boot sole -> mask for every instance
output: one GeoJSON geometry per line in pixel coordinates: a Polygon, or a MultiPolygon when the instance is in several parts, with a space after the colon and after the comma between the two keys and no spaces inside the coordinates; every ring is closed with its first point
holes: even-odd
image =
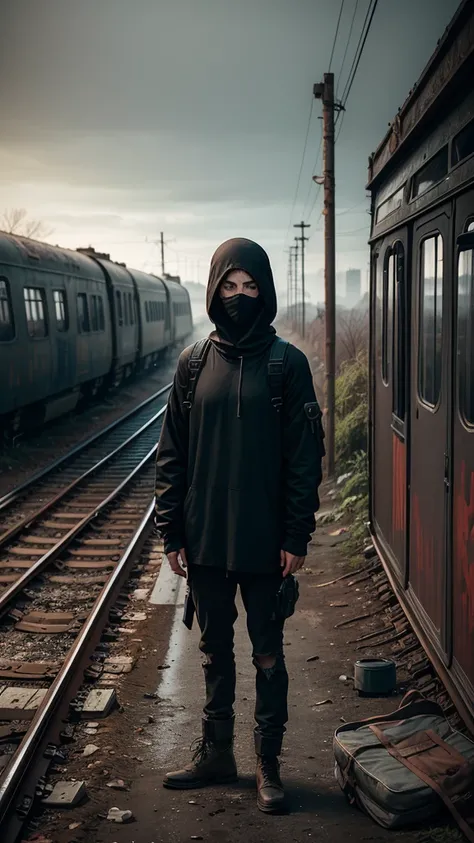
{"type": "Polygon", "coordinates": [[[229,775],[229,776],[198,780],[193,782],[174,782],[170,780],[163,779],[163,787],[168,789],[183,790],[187,790],[200,789],[208,786],[234,783],[238,782],[238,774],[229,775]]]}
{"type": "Polygon", "coordinates": [[[267,814],[275,814],[275,815],[287,813],[287,807],[285,803],[281,803],[277,805],[272,806],[263,804],[257,797],[257,806],[260,811],[267,814]]]}

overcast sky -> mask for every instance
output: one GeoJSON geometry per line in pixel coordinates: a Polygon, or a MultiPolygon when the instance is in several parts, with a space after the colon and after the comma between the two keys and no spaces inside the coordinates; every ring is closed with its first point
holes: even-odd
{"type": "MultiPolygon", "coordinates": [[[[323,242],[321,217],[322,191],[317,197],[311,178],[320,143],[321,103],[315,102],[304,167],[294,213],[290,220],[314,85],[327,71],[341,0],[0,0],[1,28],[0,75],[2,114],[0,138],[0,210],[20,206],[55,230],[48,240],[72,248],[90,244],[131,266],[151,271],[160,270],[159,249],[153,244],[162,229],[168,242],[166,270],[205,282],[209,259],[216,245],[230,236],[247,236],[263,244],[272,258],[279,291],[286,290],[287,247],[297,232],[287,228],[312,210],[307,259],[308,287],[313,302],[322,297],[323,242]]],[[[458,0],[379,0],[337,146],[338,271],[360,266],[365,280],[368,261],[365,187],[368,155],[381,141],[388,124],[416,80],[457,7],[458,0]]],[[[341,93],[350,68],[369,0],[345,0],[332,66],[341,93]],[[355,9],[354,27],[342,73],[341,66],[355,9]]]]}

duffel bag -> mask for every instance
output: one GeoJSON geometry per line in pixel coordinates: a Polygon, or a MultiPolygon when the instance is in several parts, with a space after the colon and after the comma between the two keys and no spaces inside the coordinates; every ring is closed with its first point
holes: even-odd
{"type": "Polygon", "coordinates": [[[397,710],[386,715],[343,725],[336,730],[333,742],[336,778],[349,801],[364,810],[382,827],[394,829],[432,819],[440,814],[444,803],[468,839],[474,843],[474,742],[453,728],[444,715],[440,706],[416,691],[410,691],[403,699],[397,710]]]}

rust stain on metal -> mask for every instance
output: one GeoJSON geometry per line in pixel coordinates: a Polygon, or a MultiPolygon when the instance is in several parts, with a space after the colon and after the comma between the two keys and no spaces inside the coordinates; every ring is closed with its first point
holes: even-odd
{"type": "Polygon", "coordinates": [[[474,473],[467,468],[465,461],[462,461],[455,483],[454,496],[454,552],[453,556],[454,572],[453,606],[454,636],[454,655],[472,682],[474,679],[474,473]]]}
{"type": "Polygon", "coordinates": [[[410,578],[415,592],[434,624],[439,628],[441,623],[441,595],[442,549],[441,543],[435,543],[432,531],[428,525],[424,524],[420,509],[420,503],[418,495],[414,493],[412,509],[412,528],[413,534],[410,573],[410,578]]]}
{"type": "Polygon", "coordinates": [[[392,525],[394,533],[405,533],[406,527],[406,450],[405,446],[397,436],[393,433],[392,444],[392,525]]]}

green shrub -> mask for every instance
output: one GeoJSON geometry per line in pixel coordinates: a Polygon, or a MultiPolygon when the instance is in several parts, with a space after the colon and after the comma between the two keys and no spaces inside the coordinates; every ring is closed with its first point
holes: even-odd
{"type": "Polygon", "coordinates": [[[367,536],[368,504],[367,426],[368,422],[368,362],[366,354],[360,354],[353,360],[344,363],[336,380],[336,457],[338,473],[346,473],[350,475],[342,486],[339,495],[339,508],[341,513],[350,513],[351,526],[349,539],[346,545],[348,551],[359,551],[367,536]]]}
{"type": "Polygon", "coordinates": [[[367,451],[368,388],[368,362],[366,353],[361,353],[354,360],[344,362],[341,367],[340,373],[336,379],[336,433],[335,446],[338,471],[345,471],[356,452],[367,451]]]}

